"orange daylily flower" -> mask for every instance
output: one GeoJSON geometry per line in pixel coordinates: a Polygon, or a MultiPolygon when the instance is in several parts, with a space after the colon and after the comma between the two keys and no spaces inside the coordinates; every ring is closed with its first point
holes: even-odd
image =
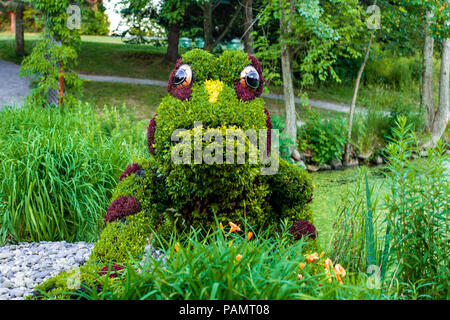
{"type": "Polygon", "coordinates": [[[325,266],[326,271],[328,271],[333,268],[333,264],[331,259],[327,258],[324,263],[324,268],[325,266]]]}
{"type": "Polygon", "coordinates": [[[231,233],[235,231],[239,231],[237,232],[241,231],[240,227],[232,222],[229,222],[230,228],[231,226],[230,233],[231,233]]]}
{"type": "Polygon", "coordinates": [[[303,280],[303,275],[302,274],[298,274],[298,276],[299,280],[303,280]]]}
{"type": "Polygon", "coordinates": [[[221,230],[225,229],[224,228],[222,223],[219,224],[221,230]]]}
{"type": "Polygon", "coordinates": [[[242,255],[240,254],[238,254],[235,259],[237,260],[235,261],[239,261],[242,257],[242,255]]]}
{"type": "Polygon", "coordinates": [[[322,258],[325,254],[324,250],[320,255],[320,258],[322,258]]]}
{"type": "Polygon", "coordinates": [[[340,284],[342,284],[342,277],[343,279],[346,275],[346,270],[339,264],[338,264],[334,267],[334,271],[337,279],[340,284]]]}
{"type": "Polygon", "coordinates": [[[174,247],[175,251],[178,252],[179,250],[179,243],[177,242],[174,247]]]}
{"type": "Polygon", "coordinates": [[[300,263],[299,267],[300,267],[301,270],[303,270],[305,266],[305,264],[304,263],[300,263]]]}
{"type": "Polygon", "coordinates": [[[249,242],[251,238],[252,238],[253,234],[254,233],[250,231],[250,233],[249,231],[247,237],[248,239],[249,242]]]}
{"type": "Polygon", "coordinates": [[[335,273],[341,275],[343,277],[347,276],[346,275],[346,271],[340,264],[336,264],[336,266],[334,268],[335,273]]]}
{"type": "Polygon", "coordinates": [[[307,256],[306,257],[307,261],[310,263],[312,263],[318,260],[319,259],[317,251],[316,253],[311,254],[307,256]]]}

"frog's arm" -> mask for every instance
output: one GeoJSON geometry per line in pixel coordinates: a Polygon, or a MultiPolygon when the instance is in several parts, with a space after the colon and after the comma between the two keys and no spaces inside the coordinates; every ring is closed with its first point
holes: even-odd
{"type": "Polygon", "coordinates": [[[312,215],[308,204],[312,201],[313,195],[313,187],[310,176],[306,170],[301,168],[282,159],[280,160],[278,173],[269,177],[268,180],[271,190],[271,197],[270,201],[274,211],[279,213],[281,218],[290,218],[294,220],[307,220],[312,222],[312,215]]]}

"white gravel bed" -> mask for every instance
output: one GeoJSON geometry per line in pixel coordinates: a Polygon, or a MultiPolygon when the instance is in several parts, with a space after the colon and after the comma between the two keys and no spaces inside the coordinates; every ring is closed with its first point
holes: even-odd
{"type": "Polygon", "coordinates": [[[64,241],[60,242],[51,242],[43,241],[39,243],[20,243],[16,245],[8,245],[0,248],[0,300],[21,300],[32,292],[35,286],[52,277],[60,273],[74,268],[84,264],[89,256],[94,244],[85,242],[69,243],[64,241]]]}

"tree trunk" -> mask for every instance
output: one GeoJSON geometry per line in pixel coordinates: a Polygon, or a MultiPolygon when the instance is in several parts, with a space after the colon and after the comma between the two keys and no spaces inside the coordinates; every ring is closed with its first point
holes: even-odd
{"type": "MultiPolygon", "coordinates": [[[[283,40],[291,30],[291,22],[290,17],[286,17],[286,13],[283,8],[280,20],[281,36],[281,63],[282,67],[283,89],[285,108],[285,134],[295,142],[296,142],[297,132],[297,125],[295,105],[295,97],[293,84],[292,55],[292,49],[283,40]]],[[[288,149],[291,154],[296,150],[296,144],[288,149]]],[[[290,11],[292,12],[294,4],[290,1],[290,11]]]]}
{"type": "Polygon", "coordinates": [[[450,39],[443,39],[441,58],[440,78],[439,89],[439,104],[438,109],[435,113],[431,133],[431,138],[429,142],[424,147],[431,147],[435,146],[437,141],[441,138],[448,124],[449,106],[449,83],[450,61],[450,39]]]}
{"type": "MultiPolygon", "coordinates": [[[[450,38],[446,38],[442,40],[441,63],[440,71],[439,92],[439,101],[438,110],[434,113],[433,126],[432,124],[431,136],[430,140],[424,144],[423,148],[434,147],[437,141],[441,138],[448,124],[449,106],[449,85],[450,63],[450,38]]],[[[450,26],[450,21],[448,20],[444,22],[446,26],[450,26]]],[[[446,0],[447,4],[450,4],[450,0],[446,0]]]]}
{"type": "Polygon", "coordinates": [[[253,28],[252,24],[253,20],[253,15],[252,4],[253,0],[246,0],[244,10],[244,48],[246,53],[252,54],[254,53],[253,42],[253,35],[252,37],[253,28]]]}
{"type": "MultiPolygon", "coordinates": [[[[376,29],[372,29],[368,45],[367,46],[364,59],[361,65],[357,75],[352,101],[350,106],[350,110],[348,122],[348,126],[347,141],[344,153],[344,165],[349,164],[350,160],[350,147],[352,130],[353,120],[359,88],[362,75],[364,70],[370,54],[370,50],[374,35],[376,29]]],[[[373,6],[377,4],[377,0],[374,0],[373,6]]]]}
{"type": "Polygon", "coordinates": [[[25,7],[24,2],[21,1],[17,3],[16,10],[16,24],[15,41],[16,47],[15,49],[16,55],[24,57],[25,53],[24,31],[24,9],[25,7]]]}
{"type": "Polygon", "coordinates": [[[241,9],[240,4],[231,19],[225,28],[215,41],[213,39],[212,11],[212,5],[211,0],[206,2],[202,8],[204,15],[204,34],[205,44],[204,49],[212,52],[214,48],[218,45],[229,31],[239,14],[241,9]]]}
{"type": "Polygon", "coordinates": [[[431,21],[430,21],[433,16],[433,13],[427,10],[426,15],[426,21],[425,34],[423,54],[423,68],[422,83],[421,102],[426,112],[427,116],[427,123],[426,123],[428,131],[431,132],[433,127],[435,112],[433,96],[433,59],[434,39],[430,36],[429,31],[431,21]]]}
{"type": "Polygon", "coordinates": [[[203,14],[204,36],[204,48],[207,50],[212,51],[208,48],[211,48],[213,44],[213,36],[212,15],[212,5],[211,0],[205,2],[202,8],[203,10],[203,14]]]}
{"type": "Polygon", "coordinates": [[[178,50],[178,46],[180,33],[180,24],[178,23],[174,23],[170,25],[170,27],[168,39],[168,46],[167,51],[165,56],[165,60],[169,62],[176,62],[179,56],[178,50]]]}

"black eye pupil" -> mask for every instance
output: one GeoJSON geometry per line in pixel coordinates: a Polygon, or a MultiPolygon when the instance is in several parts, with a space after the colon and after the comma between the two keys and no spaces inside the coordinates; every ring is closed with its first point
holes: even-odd
{"type": "Polygon", "coordinates": [[[248,86],[253,89],[257,89],[259,86],[259,75],[255,70],[251,70],[246,76],[245,81],[248,86]]]}
{"type": "Polygon", "coordinates": [[[179,68],[175,74],[173,81],[175,85],[179,85],[183,83],[187,77],[187,75],[186,71],[182,68],[179,68]]]}

